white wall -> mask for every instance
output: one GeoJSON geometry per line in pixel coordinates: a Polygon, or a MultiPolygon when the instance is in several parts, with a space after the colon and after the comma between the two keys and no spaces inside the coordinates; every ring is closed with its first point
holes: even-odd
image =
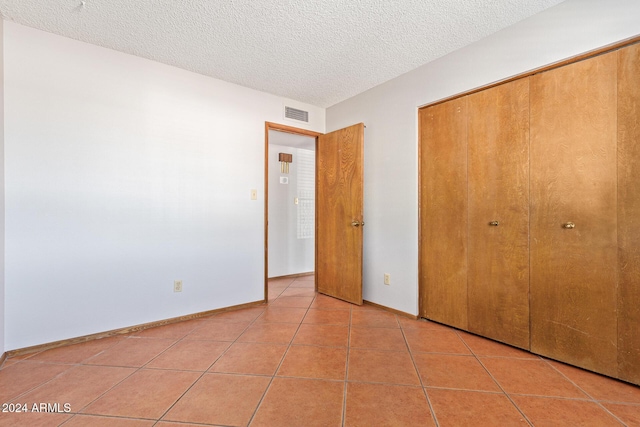
{"type": "Polygon", "coordinates": [[[636,0],[569,0],[433,62],[327,109],[327,132],[359,122],[367,124],[365,135],[365,200],[364,217],[367,224],[364,237],[364,299],[417,315],[418,248],[417,108],[422,105],[533,69],[640,34],[640,2],[636,0]],[[392,286],[384,286],[383,273],[391,273],[392,286]]]}
{"type": "MultiPolygon", "coordinates": [[[[298,197],[298,172],[300,168],[300,162],[299,149],[270,143],[269,148],[269,242],[268,277],[275,277],[310,272],[314,271],[315,238],[309,238],[300,239],[297,235],[297,217],[299,205],[294,204],[294,198],[298,197]],[[293,154],[293,161],[290,165],[289,174],[280,174],[279,153],[293,154]],[[288,178],[288,184],[280,184],[280,176],[288,178]]],[[[314,175],[314,167],[309,170],[314,175]]]]}
{"type": "Polygon", "coordinates": [[[264,121],[283,122],[283,103],[310,110],[310,130],[324,132],[324,109],[294,102],[154,62],[6,22],[4,27],[6,228],[5,351],[14,349],[263,299],[264,295],[264,121]],[[173,279],[183,279],[183,293],[173,293],[173,279]],[[259,189],[259,201],[250,200],[250,189],[259,189]]]}

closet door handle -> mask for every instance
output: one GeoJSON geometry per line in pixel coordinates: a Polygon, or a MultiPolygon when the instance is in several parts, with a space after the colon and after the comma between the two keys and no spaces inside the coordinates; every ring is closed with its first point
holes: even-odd
{"type": "Polygon", "coordinates": [[[493,221],[489,222],[489,225],[492,226],[499,226],[499,221],[493,221]]]}
{"type": "Polygon", "coordinates": [[[575,228],[575,224],[572,222],[567,222],[567,223],[563,225],[563,228],[567,229],[571,229],[575,228]]]}

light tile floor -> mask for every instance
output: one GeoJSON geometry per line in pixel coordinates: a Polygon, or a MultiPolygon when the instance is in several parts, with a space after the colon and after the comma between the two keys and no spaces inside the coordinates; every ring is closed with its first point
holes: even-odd
{"type": "Polygon", "coordinates": [[[69,404],[71,413],[0,413],[0,426],[207,426],[519,426],[640,426],[640,388],[549,360],[504,345],[431,322],[411,320],[368,306],[357,307],[313,292],[313,276],[270,281],[270,304],[146,330],[141,332],[74,345],[7,360],[0,371],[0,403],[27,405],[30,410],[34,403],[69,404]]]}

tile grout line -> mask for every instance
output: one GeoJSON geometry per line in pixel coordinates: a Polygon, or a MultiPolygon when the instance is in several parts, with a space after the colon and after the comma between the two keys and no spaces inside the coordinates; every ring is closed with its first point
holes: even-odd
{"type": "MultiPolygon", "coordinates": [[[[70,365],[69,369],[63,371],[54,377],[44,382],[17,396],[14,400],[18,399],[22,396],[27,394],[47,384],[60,377],[64,374],[77,367],[86,366],[90,367],[93,366],[134,369],[131,373],[116,383],[94,399],[79,409],[73,412],[68,413],[73,415],[68,419],[62,422],[60,425],[66,424],[78,415],[80,415],[82,410],[86,409],[90,405],[134,374],[141,368],[117,366],[107,365],[91,365],[83,363],[90,360],[117,345],[116,343],[108,348],[103,350],[96,354],[85,359],[78,363],[70,365]]],[[[123,341],[129,337],[127,335],[120,340],[123,341]]],[[[36,363],[42,363],[41,361],[36,363]]]]}
{"type": "MultiPolygon", "coordinates": [[[[262,312],[252,320],[238,335],[235,340],[231,341],[202,340],[202,341],[225,342],[229,342],[229,346],[201,373],[198,377],[169,407],[156,421],[156,424],[160,422],[173,408],[196,384],[199,381],[208,373],[212,366],[216,364],[217,361],[221,359],[238,340],[255,322],[262,314],[262,312]]],[[[190,331],[183,337],[179,340],[181,341],[190,334],[199,329],[204,327],[206,325],[201,325],[201,326],[190,331]]],[[[241,322],[223,322],[226,323],[243,323],[241,322]]],[[[151,363],[155,358],[151,360],[146,364],[151,363]]],[[[187,371],[190,372],[201,372],[199,371],[187,371]]],[[[155,368],[147,368],[151,370],[155,368]]],[[[210,317],[212,318],[216,316],[215,315],[210,317]]],[[[172,370],[176,369],[169,369],[172,370]]]]}
{"type": "MultiPolygon", "coordinates": [[[[557,372],[587,396],[593,402],[607,413],[614,417],[614,418],[625,426],[628,425],[623,421],[616,415],[611,412],[610,410],[600,403],[600,401],[595,398],[566,375],[554,366],[545,358],[541,358],[545,363],[547,365],[557,372]]],[[[623,403],[621,402],[614,402],[617,403],[623,403]]]]}
{"type": "MultiPolygon", "coordinates": [[[[199,327],[195,327],[184,336],[178,339],[171,345],[152,358],[140,367],[126,366],[102,365],[81,364],[84,366],[100,366],[105,367],[128,368],[132,368],[135,370],[131,374],[127,376],[81,408],[73,417],[63,423],[63,424],[69,422],[78,415],[81,415],[81,412],[100,399],[135,374],[139,372],[147,366],[151,362],[181,341],[188,335],[197,329],[199,329],[199,327]]],[[[91,357],[84,360],[83,362],[91,360],[109,349],[113,348],[119,344],[119,342],[110,347],[91,357]]],[[[125,334],[122,341],[129,339],[136,335],[125,334]]],[[[85,415],[106,416],[99,414],[83,414],[85,415]]],[[[131,333],[134,334],[140,332],[140,331],[131,333]]],[[[185,372],[180,370],[173,370],[176,371],[185,372]]],[[[138,420],[142,418],[134,418],[138,420]]],[[[141,336],[136,338],[142,338],[141,336]]]]}
{"type": "MultiPolygon", "coordinates": [[[[208,373],[212,366],[226,354],[229,350],[237,341],[256,321],[264,312],[265,311],[257,316],[251,321],[249,323],[236,338],[235,340],[230,342],[229,346],[225,349],[193,383],[180,396],[158,419],[156,423],[160,422],[177,403],[192,389],[194,385],[208,373]]],[[[193,329],[195,330],[190,331],[187,335],[193,332],[198,328],[193,329]]],[[[227,322],[230,323],[242,323],[240,322],[227,322]]],[[[203,327],[204,325],[200,326],[203,327]]]]}
{"type": "MultiPolygon", "coordinates": [[[[64,365],[68,366],[68,368],[57,374],[53,377],[43,382],[38,384],[23,392],[11,398],[8,403],[13,403],[27,394],[45,385],[59,377],[60,377],[65,373],[78,366],[82,366],[79,364],[68,364],[50,363],[48,364],[60,365],[64,365]]],[[[40,361],[36,363],[41,363],[40,361]]]]}
{"type": "Polygon", "coordinates": [[[534,426],[533,422],[527,417],[517,404],[513,401],[511,397],[488,369],[482,362],[479,357],[471,348],[466,342],[460,334],[458,330],[454,330],[454,331],[458,337],[468,349],[482,367],[499,388],[502,392],[530,426],[534,426]]]}
{"type": "MultiPolygon", "coordinates": [[[[288,354],[294,340],[299,331],[303,321],[307,314],[311,306],[318,295],[314,295],[306,310],[305,314],[302,319],[301,319],[295,332],[292,336],[282,357],[272,376],[255,409],[247,424],[247,426],[251,425],[264,400],[272,385],[275,378],[287,355],[288,354]]],[[[287,290],[296,280],[293,280],[283,291],[287,290]]],[[[275,301],[280,298],[281,294],[273,301],[275,301]]],[[[267,307],[269,304],[267,302],[267,307]]]]}
{"type": "Polygon", "coordinates": [[[351,348],[352,319],[353,311],[351,307],[349,307],[349,319],[348,328],[347,351],[345,365],[344,392],[343,390],[342,422],[340,426],[345,427],[346,419],[347,390],[348,388],[349,363],[351,348]]]}
{"type": "MultiPolygon", "coordinates": [[[[54,365],[65,365],[69,367],[53,377],[11,398],[10,402],[14,402],[15,400],[19,399],[23,396],[39,388],[60,377],[65,373],[69,371],[74,368],[81,366],[92,366],[90,365],[85,365],[83,362],[87,361],[95,357],[111,348],[116,346],[119,343],[115,343],[109,347],[108,347],[96,354],[87,358],[83,359],[79,362],[68,364],[67,363],[51,362],[43,361],[45,362],[31,361],[27,363],[36,363],[54,365]]],[[[17,365],[28,360],[37,355],[45,352],[46,350],[34,354],[14,364],[17,365]]],[[[124,337],[118,341],[126,339],[124,337]]]]}
{"type": "Polygon", "coordinates": [[[146,418],[134,417],[114,415],[90,414],[74,414],[72,417],[64,421],[57,426],[60,427],[70,422],[78,416],[97,417],[107,418],[119,420],[146,421],[152,421],[154,425],[159,421],[153,418],[146,418]]]}
{"type": "MultiPolygon", "coordinates": [[[[122,383],[143,368],[141,367],[137,368],[129,367],[123,367],[126,368],[131,368],[135,369],[128,375],[120,381],[116,383],[111,387],[92,400],[77,411],[74,414],[71,418],[63,423],[64,424],[70,421],[78,415],[83,415],[82,411],[101,398],[106,394],[122,383]]],[[[82,365],[85,366],[96,366],[111,367],[115,366],[101,365],[82,365]]],[[[105,416],[99,414],[83,414],[86,415],[90,415],[105,416]]],[[[123,368],[121,367],[115,367],[118,368],[123,368]]]]}
{"type": "MultiPolygon", "coordinates": [[[[186,336],[190,334],[196,330],[204,326],[203,324],[198,327],[196,327],[190,331],[181,338],[177,339],[173,344],[148,361],[143,365],[139,367],[133,367],[129,366],[123,368],[134,368],[135,370],[129,375],[114,385],[106,391],[83,407],[80,411],[85,409],[98,400],[103,397],[109,392],[129,378],[143,369],[150,363],[162,354],[174,346],[179,342],[183,340],[186,336]]],[[[161,419],[184,395],[207,371],[205,370],[183,394],[172,404],[168,410],[159,417],[156,421],[156,423],[161,420],[161,419]]],[[[105,365],[83,365],[86,366],[94,366],[115,367],[119,367],[121,366],[105,365]]],[[[125,335],[124,339],[129,339],[133,337],[133,335],[125,335]]],[[[103,352],[101,352],[85,360],[89,360],[97,356],[103,352]]],[[[83,414],[85,415],[106,416],[99,414],[83,414]]],[[[172,371],[187,372],[195,372],[191,371],[175,370],[172,371]]],[[[75,414],[74,416],[65,422],[71,421],[71,419],[75,418],[75,414]]],[[[80,412],[77,412],[76,415],[80,415],[80,412]]],[[[216,316],[214,314],[211,318],[216,316]]],[[[151,367],[146,369],[152,369],[151,367]]],[[[135,418],[138,419],[143,419],[141,418],[135,418]]]]}
{"type": "Polygon", "coordinates": [[[403,337],[406,347],[419,380],[421,388],[426,399],[431,415],[436,427],[439,427],[440,425],[426,389],[414,358],[413,353],[409,345],[406,337],[404,328],[401,322],[396,318],[399,324],[401,333],[403,337]]]}
{"type": "MultiPolygon", "coordinates": [[[[229,351],[229,350],[246,331],[250,327],[254,324],[257,319],[262,313],[261,313],[252,320],[238,335],[235,340],[231,341],[229,345],[197,378],[169,407],[156,421],[156,424],[162,420],[175,406],[208,372],[215,363],[229,351]]],[[[184,336],[180,341],[190,334],[199,329],[204,327],[206,325],[202,325],[199,327],[195,328],[184,336]]],[[[238,322],[227,322],[230,323],[240,323],[238,322]]],[[[213,318],[217,316],[215,315],[210,317],[213,318]]],[[[152,362],[150,360],[147,364],[152,362]]]]}
{"type": "MultiPolygon", "coordinates": [[[[128,366],[100,365],[94,365],[81,363],[81,366],[86,366],[90,367],[94,366],[118,368],[125,368],[135,369],[131,373],[85,405],[70,418],[62,423],[61,426],[71,421],[79,415],[98,416],[103,417],[126,418],[140,420],[151,420],[151,419],[135,417],[123,417],[111,415],[99,414],[84,414],[80,412],[103,397],[119,385],[135,374],[140,371],[149,363],[161,354],[174,346],[180,339],[178,340],[148,361],[143,365],[138,367],[128,366]]],[[[99,353],[84,360],[83,362],[88,361],[101,354],[108,349],[106,349],[99,353]]],[[[131,338],[134,336],[128,334],[123,337],[123,341],[131,338]]],[[[110,349],[116,346],[118,344],[114,344],[110,349]]]]}

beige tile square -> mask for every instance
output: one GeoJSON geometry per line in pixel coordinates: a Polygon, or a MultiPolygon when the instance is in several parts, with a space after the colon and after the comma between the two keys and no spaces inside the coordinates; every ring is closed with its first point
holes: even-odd
{"type": "Polygon", "coordinates": [[[551,366],[567,377],[588,394],[597,400],[624,403],[631,403],[640,404],[640,387],[594,373],[558,362],[548,361],[551,366]]]}
{"type": "Polygon", "coordinates": [[[310,427],[341,426],[344,392],[344,381],[333,381],[289,378],[274,378],[252,422],[251,427],[270,427],[274,426],[283,427],[297,427],[301,426],[310,427]]]}
{"type": "Polygon", "coordinates": [[[586,399],[586,395],[562,375],[555,370],[543,360],[534,360],[507,358],[499,358],[483,357],[479,359],[494,378],[508,394],[518,394],[586,399]]]}
{"type": "Polygon", "coordinates": [[[440,426],[529,426],[529,424],[518,410],[503,393],[494,393],[437,389],[428,388],[427,392],[436,418],[440,426]]]}
{"type": "Polygon", "coordinates": [[[404,426],[408,427],[419,426],[436,426],[432,415],[423,389],[419,387],[402,386],[382,384],[348,383],[346,405],[345,426],[404,426]]]}
{"type": "Polygon", "coordinates": [[[454,355],[423,353],[414,353],[413,357],[423,382],[424,386],[460,389],[484,391],[502,392],[499,387],[475,357],[463,355],[454,355]]]}
{"type": "Polygon", "coordinates": [[[19,395],[40,385],[72,367],[73,366],[67,365],[23,361],[0,370],[0,403],[9,402],[19,395]]]}
{"type": "Polygon", "coordinates": [[[334,298],[324,295],[318,294],[313,301],[310,308],[315,309],[330,309],[335,310],[339,309],[344,310],[350,310],[353,305],[347,302],[334,298]]]}
{"type": "Polygon", "coordinates": [[[256,319],[256,323],[300,323],[308,310],[304,308],[276,307],[269,307],[256,319]]]}
{"type": "Polygon", "coordinates": [[[78,412],[88,404],[133,373],[135,369],[131,368],[104,366],[77,365],[64,372],[50,381],[33,390],[20,398],[20,401],[36,403],[40,402],[51,403],[69,404],[71,412],[78,412]]]}
{"type": "Polygon", "coordinates": [[[376,328],[400,328],[399,324],[394,314],[384,311],[376,309],[368,309],[364,310],[353,310],[351,320],[352,326],[376,328]]]}
{"type": "Polygon", "coordinates": [[[119,416],[123,417],[157,419],[161,417],[182,395],[198,378],[201,374],[196,372],[142,369],[132,375],[87,407],[82,412],[86,414],[119,416]]]}
{"type": "Polygon", "coordinates": [[[303,321],[306,324],[318,324],[339,325],[348,326],[350,323],[350,317],[351,315],[349,310],[340,310],[318,309],[309,309],[303,321]]]}
{"type": "Polygon", "coordinates": [[[210,369],[211,372],[228,373],[263,375],[274,375],[287,349],[286,345],[279,344],[257,343],[246,343],[236,342],[228,350],[210,369]]]}
{"type": "Polygon", "coordinates": [[[349,333],[349,326],[317,324],[302,324],[298,330],[293,341],[293,344],[300,345],[315,345],[324,346],[345,347],[348,345],[349,333]]]}
{"type": "Polygon", "coordinates": [[[578,400],[534,397],[513,395],[511,397],[514,402],[533,424],[538,427],[554,427],[558,426],[572,427],[576,426],[585,427],[621,427],[621,424],[601,407],[594,402],[578,400]]]}
{"type": "Polygon", "coordinates": [[[347,349],[343,348],[312,346],[298,346],[292,345],[289,349],[277,373],[278,376],[286,376],[322,379],[345,380],[346,371],[347,349]]]}
{"type": "Polygon", "coordinates": [[[362,348],[388,350],[403,351],[409,351],[402,332],[400,329],[377,328],[351,327],[350,344],[350,348],[362,348]]]}
{"type": "Polygon", "coordinates": [[[85,361],[86,364],[131,367],[140,367],[144,365],[164,351],[177,341],[174,339],[163,339],[147,338],[129,337],[92,358],[85,361]]]}
{"type": "Polygon", "coordinates": [[[451,354],[472,354],[462,340],[458,336],[456,332],[452,330],[437,330],[424,328],[403,329],[410,350],[413,352],[446,353],[451,354]]]}
{"type": "Polygon", "coordinates": [[[281,323],[254,323],[239,337],[238,342],[256,342],[271,343],[286,344],[290,343],[294,335],[298,328],[299,324],[281,323]]]}
{"type": "Polygon", "coordinates": [[[250,322],[242,321],[243,322],[237,321],[231,322],[223,321],[219,322],[215,321],[207,321],[201,326],[194,330],[185,337],[185,340],[200,340],[223,341],[235,341],[246,329],[249,326],[250,322]]]}
{"type": "Polygon", "coordinates": [[[412,385],[419,386],[420,382],[413,363],[408,352],[385,351],[361,349],[351,349],[349,353],[348,376],[349,381],[373,382],[380,383],[387,383],[401,385],[412,385]]]}
{"type": "Polygon", "coordinates": [[[173,407],[163,418],[162,420],[209,424],[237,426],[246,426],[249,422],[259,403],[271,379],[267,377],[217,374],[205,374],[173,407]]]}
{"type": "Polygon", "coordinates": [[[309,296],[304,297],[292,296],[284,296],[282,295],[274,301],[270,303],[270,307],[280,307],[303,308],[309,308],[314,298],[315,297],[309,296]]]}
{"type": "Polygon", "coordinates": [[[181,370],[204,371],[208,369],[229,346],[230,342],[202,341],[184,340],[177,343],[146,365],[145,367],[149,368],[181,370]]]}

